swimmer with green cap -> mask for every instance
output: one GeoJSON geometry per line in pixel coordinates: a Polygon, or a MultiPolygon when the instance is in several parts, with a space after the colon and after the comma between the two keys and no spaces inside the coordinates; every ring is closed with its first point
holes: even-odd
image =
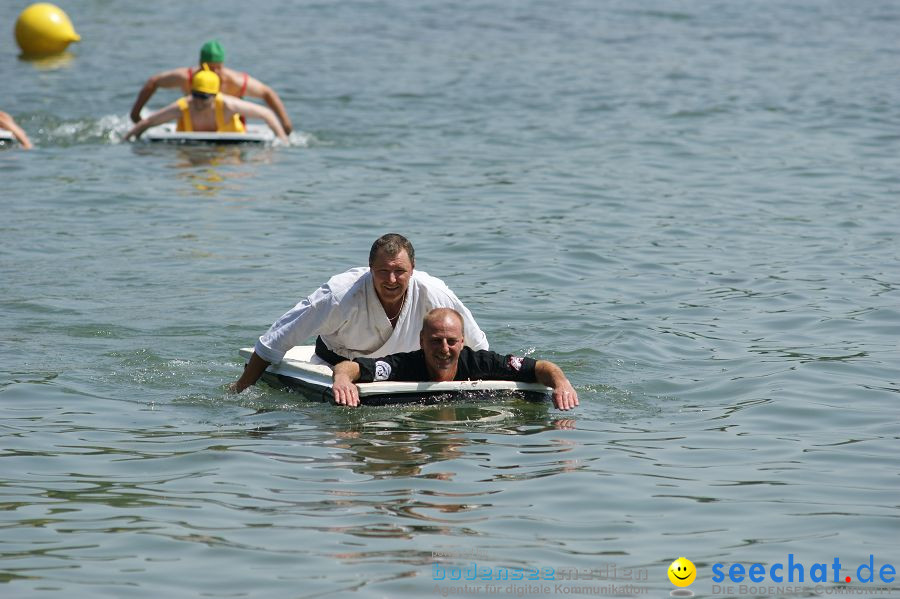
{"type": "Polygon", "coordinates": [[[218,40],[210,40],[201,47],[200,54],[200,63],[215,64],[220,64],[225,62],[225,54],[224,49],[218,40]]]}
{"type": "MultiPolygon", "coordinates": [[[[221,81],[220,91],[226,95],[241,98],[248,96],[262,99],[276,115],[286,133],[292,132],[292,123],[278,94],[267,85],[243,72],[235,71],[224,66],[225,52],[221,43],[217,40],[210,40],[202,45],[199,58],[199,65],[206,63],[211,71],[218,75],[221,81]]],[[[131,120],[136,123],[141,120],[141,111],[158,88],[179,88],[186,94],[191,92],[191,84],[195,74],[203,69],[195,67],[183,67],[159,73],[150,77],[140,91],[131,111],[131,120]]]]}

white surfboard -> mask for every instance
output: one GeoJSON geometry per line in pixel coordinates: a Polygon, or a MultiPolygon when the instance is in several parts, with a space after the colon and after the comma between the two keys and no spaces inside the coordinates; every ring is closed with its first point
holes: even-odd
{"type": "MultiPolygon", "coordinates": [[[[478,380],[474,381],[433,382],[397,382],[389,381],[358,384],[360,400],[363,405],[386,405],[402,403],[440,403],[445,401],[476,400],[517,397],[533,401],[545,400],[553,390],[541,384],[502,380],[478,380]]],[[[331,390],[333,368],[314,353],[314,346],[297,346],[289,350],[280,364],[269,366],[264,376],[265,380],[276,385],[298,390],[312,399],[331,403],[333,399],[331,390]]],[[[254,348],[242,348],[239,352],[242,357],[249,360],[254,348]]]]}
{"type": "Polygon", "coordinates": [[[140,138],[153,142],[218,144],[249,143],[261,144],[275,141],[275,133],[267,125],[251,124],[246,125],[247,131],[243,133],[233,132],[192,132],[176,131],[176,123],[167,123],[147,129],[140,138]]]}

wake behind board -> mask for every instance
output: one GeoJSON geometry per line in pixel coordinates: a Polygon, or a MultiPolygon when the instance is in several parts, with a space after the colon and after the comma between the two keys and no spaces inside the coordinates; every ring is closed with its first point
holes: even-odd
{"type": "Polygon", "coordinates": [[[275,135],[268,126],[256,124],[247,124],[245,133],[229,132],[194,132],[176,131],[175,123],[167,123],[147,129],[141,137],[151,142],[162,142],[188,144],[234,144],[238,143],[263,144],[275,141],[275,135]]]}
{"type": "MultiPolygon", "coordinates": [[[[357,384],[362,405],[375,406],[408,403],[442,403],[448,401],[465,401],[515,397],[533,401],[543,401],[552,390],[540,384],[501,380],[479,380],[475,381],[432,382],[397,382],[389,381],[357,384]]],[[[270,366],[262,377],[269,383],[296,390],[313,399],[329,403],[333,401],[331,389],[332,377],[332,367],[314,354],[314,346],[296,346],[289,350],[280,364],[270,366]]],[[[242,348],[238,353],[247,360],[252,354],[254,348],[242,348]]]]}

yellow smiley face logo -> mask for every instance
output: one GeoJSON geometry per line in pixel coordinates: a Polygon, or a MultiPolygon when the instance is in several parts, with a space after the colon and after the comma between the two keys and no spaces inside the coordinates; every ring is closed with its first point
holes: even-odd
{"type": "Polygon", "coordinates": [[[685,557],[680,557],[671,563],[668,569],[668,576],[673,585],[680,587],[686,587],[695,581],[697,571],[693,563],[685,557]]]}

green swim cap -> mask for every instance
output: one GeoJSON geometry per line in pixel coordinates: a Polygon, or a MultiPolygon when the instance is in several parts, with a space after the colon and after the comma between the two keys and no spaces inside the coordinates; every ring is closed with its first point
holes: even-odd
{"type": "Polygon", "coordinates": [[[218,40],[210,40],[201,47],[200,54],[200,63],[224,63],[225,55],[224,49],[218,40]]]}

